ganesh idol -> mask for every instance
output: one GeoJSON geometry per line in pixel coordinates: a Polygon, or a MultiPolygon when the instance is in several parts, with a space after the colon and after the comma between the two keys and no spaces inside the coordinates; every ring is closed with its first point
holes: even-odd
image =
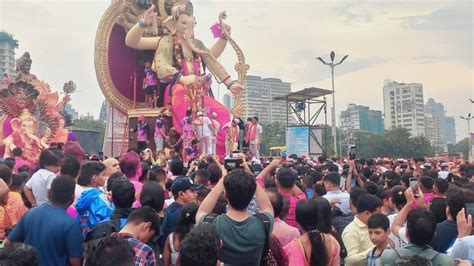
{"type": "Polygon", "coordinates": [[[3,143],[5,146],[4,158],[10,157],[13,149],[18,147],[22,148],[26,160],[33,163],[37,161],[39,157],[41,150],[50,147],[46,142],[52,132],[47,132],[41,139],[36,135],[38,130],[38,125],[37,121],[27,109],[24,109],[19,117],[11,120],[11,126],[14,132],[3,140],[3,143]]]}
{"type": "MultiPolygon", "coordinates": [[[[148,9],[141,20],[128,31],[125,41],[126,45],[135,49],[155,51],[152,66],[161,82],[168,83],[165,95],[165,106],[171,109],[174,127],[182,134],[182,128],[181,121],[186,115],[187,110],[192,110],[194,115],[199,111],[214,112],[218,114],[220,124],[226,124],[230,119],[230,111],[207,93],[210,86],[210,75],[204,75],[202,64],[209,70],[219,83],[223,83],[232,93],[238,94],[245,88],[241,81],[233,81],[225,69],[217,60],[224,50],[230,37],[230,27],[221,23],[222,34],[216,34],[220,37],[210,49],[206,48],[203,43],[194,37],[195,19],[191,2],[184,0],[161,0],[158,2],[159,16],[155,11],[155,5],[148,9]],[[147,31],[158,32],[158,25],[165,27],[165,33],[160,36],[152,37],[143,37],[147,31]]],[[[223,151],[224,135],[218,136],[223,151]]]]}

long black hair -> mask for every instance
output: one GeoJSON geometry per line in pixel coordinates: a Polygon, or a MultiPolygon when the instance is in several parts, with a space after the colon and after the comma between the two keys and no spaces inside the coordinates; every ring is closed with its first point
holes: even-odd
{"type": "Polygon", "coordinates": [[[179,240],[182,241],[186,235],[194,227],[195,223],[195,217],[199,206],[195,203],[191,202],[190,203],[186,203],[182,208],[180,216],[177,222],[176,228],[174,232],[175,233],[179,235],[179,240]]]}
{"type": "Polygon", "coordinates": [[[165,201],[164,196],[164,191],[162,187],[158,182],[154,181],[147,181],[143,186],[140,197],[140,202],[142,206],[148,206],[152,208],[157,212],[159,212],[163,209],[164,201],[165,201]]]}
{"type": "Polygon", "coordinates": [[[304,200],[297,203],[296,210],[296,220],[307,233],[311,244],[311,255],[310,266],[321,266],[326,265],[329,261],[329,256],[327,253],[324,241],[324,237],[323,233],[329,234],[331,230],[331,208],[329,202],[325,199],[321,197],[311,200],[304,200]]]}

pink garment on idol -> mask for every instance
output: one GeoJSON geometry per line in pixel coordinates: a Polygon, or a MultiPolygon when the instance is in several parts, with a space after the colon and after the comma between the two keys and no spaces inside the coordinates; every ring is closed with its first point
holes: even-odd
{"type": "Polygon", "coordinates": [[[18,169],[23,166],[27,166],[30,170],[34,170],[34,165],[29,162],[25,160],[21,157],[15,157],[15,164],[13,169],[13,173],[18,174],[18,169]]]}
{"type": "MultiPolygon", "coordinates": [[[[168,86],[166,90],[164,99],[165,105],[169,106],[171,102],[172,115],[173,125],[177,130],[179,134],[183,134],[183,128],[181,123],[182,119],[186,116],[186,112],[190,105],[186,98],[186,87],[178,83],[172,87],[172,96],[169,95],[170,91],[170,86],[168,86]]],[[[213,98],[207,95],[203,96],[204,107],[209,108],[209,113],[215,112],[218,116],[217,119],[219,123],[223,125],[230,121],[230,113],[228,109],[223,105],[213,98]]],[[[217,154],[222,155],[225,153],[225,146],[224,142],[225,138],[225,132],[220,131],[217,137],[217,154]]]]}

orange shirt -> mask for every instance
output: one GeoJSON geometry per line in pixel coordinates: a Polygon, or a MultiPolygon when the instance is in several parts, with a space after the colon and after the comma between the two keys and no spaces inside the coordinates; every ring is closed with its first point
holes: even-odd
{"type": "Polygon", "coordinates": [[[24,204],[20,194],[17,192],[8,191],[8,197],[7,204],[3,206],[0,206],[0,235],[4,235],[4,227],[11,227],[17,224],[21,218],[28,209],[24,204]]]}

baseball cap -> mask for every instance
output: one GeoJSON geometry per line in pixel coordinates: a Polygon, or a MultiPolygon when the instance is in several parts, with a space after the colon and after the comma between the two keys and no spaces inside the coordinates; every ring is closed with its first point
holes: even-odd
{"type": "Polygon", "coordinates": [[[449,167],[449,164],[444,162],[443,164],[442,162],[440,166],[443,167],[449,167]]]}
{"type": "Polygon", "coordinates": [[[203,186],[202,185],[196,184],[194,184],[190,177],[182,177],[177,179],[172,183],[171,190],[174,196],[177,196],[179,192],[189,190],[187,189],[195,190],[199,189],[203,186]]]}

